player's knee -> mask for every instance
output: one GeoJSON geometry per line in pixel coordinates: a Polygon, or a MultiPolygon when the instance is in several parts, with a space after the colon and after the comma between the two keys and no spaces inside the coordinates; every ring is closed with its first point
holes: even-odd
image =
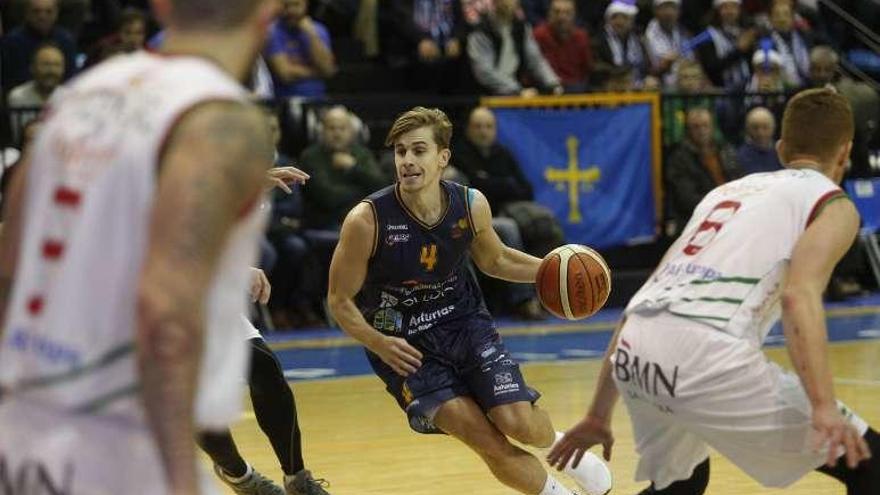
{"type": "Polygon", "coordinates": [[[504,435],[517,441],[523,444],[536,446],[542,442],[541,436],[532,425],[530,414],[524,414],[515,410],[505,410],[493,415],[492,419],[496,426],[504,435]]]}

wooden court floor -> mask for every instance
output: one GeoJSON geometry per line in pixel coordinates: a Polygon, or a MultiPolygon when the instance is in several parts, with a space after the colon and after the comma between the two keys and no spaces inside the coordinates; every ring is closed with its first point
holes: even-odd
{"type": "MultiPolygon", "coordinates": [[[[331,482],[329,490],[333,495],[450,495],[465,494],[498,495],[515,493],[494,480],[476,456],[449,437],[416,435],[410,431],[395,403],[384,391],[379,380],[372,375],[319,381],[297,382],[294,386],[304,438],[304,451],[307,468],[331,482]]],[[[564,429],[580,418],[592,393],[599,366],[599,360],[527,364],[522,367],[528,382],[543,393],[540,403],[550,414],[557,429],[564,429]]],[[[829,344],[838,397],[874,426],[880,425],[880,339],[829,344]]],[[[812,474],[786,490],[764,489],[723,459],[713,454],[708,494],[728,495],[784,493],[802,495],[844,494],[843,488],[821,474],[812,474]]],[[[616,439],[611,467],[615,478],[614,494],[635,494],[645,485],[632,481],[636,458],[633,448],[631,428],[622,403],[616,410],[613,423],[616,439]]],[[[252,412],[248,410],[233,431],[242,453],[258,470],[276,479],[280,479],[280,471],[267,441],[258,428],[252,412]]],[[[771,358],[785,365],[789,364],[784,348],[768,349],[771,358]]],[[[560,475],[570,487],[575,488],[574,483],[560,475]]]]}

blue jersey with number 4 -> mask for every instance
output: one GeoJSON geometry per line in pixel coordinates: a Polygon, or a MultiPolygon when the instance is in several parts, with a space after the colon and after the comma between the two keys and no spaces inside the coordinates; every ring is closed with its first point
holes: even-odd
{"type": "Polygon", "coordinates": [[[479,315],[488,317],[481,292],[468,261],[468,253],[474,234],[469,202],[470,191],[467,187],[442,180],[440,186],[448,198],[446,210],[435,225],[425,225],[404,205],[397,185],[390,186],[369,196],[365,201],[372,206],[376,221],[376,235],[364,285],[357,298],[358,306],[369,324],[381,332],[410,339],[460,319],[479,315]]]}

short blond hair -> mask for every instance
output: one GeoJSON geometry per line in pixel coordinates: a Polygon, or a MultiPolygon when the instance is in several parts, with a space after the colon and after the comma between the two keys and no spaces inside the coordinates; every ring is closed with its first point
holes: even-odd
{"type": "Polygon", "coordinates": [[[787,104],[782,121],[781,138],[784,144],[784,153],[789,156],[805,155],[817,157],[824,160],[833,158],[839,147],[851,141],[854,135],[854,124],[852,110],[848,100],[833,89],[820,88],[802,91],[793,97],[787,104]]]}
{"type": "Polygon", "coordinates": [[[174,23],[183,29],[200,28],[216,28],[223,29],[236,27],[241,25],[254,13],[258,6],[262,5],[266,0],[171,0],[172,10],[171,17],[174,23]]]}
{"type": "Polygon", "coordinates": [[[441,110],[437,108],[427,108],[419,106],[412,109],[400,115],[395,121],[386,138],[385,143],[386,146],[394,146],[397,140],[403,135],[413,130],[428,126],[432,128],[435,141],[440,149],[444,149],[449,148],[451,140],[453,127],[447,115],[441,110]]]}

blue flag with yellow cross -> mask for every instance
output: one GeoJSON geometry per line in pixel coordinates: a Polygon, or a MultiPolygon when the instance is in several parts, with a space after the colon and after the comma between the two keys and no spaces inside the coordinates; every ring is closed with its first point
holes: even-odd
{"type": "Polygon", "coordinates": [[[497,118],[499,142],[509,148],[516,158],[534,189],[536,201],[552,210],[563,226],[567,242],[584,244],[600,248],[643,242],[654,237],[656,230],[656,216],[652,169],[652,151],[651,106],[647,104],[606,108],[551,109],[533,108],[493,108],[497,118]]]}

